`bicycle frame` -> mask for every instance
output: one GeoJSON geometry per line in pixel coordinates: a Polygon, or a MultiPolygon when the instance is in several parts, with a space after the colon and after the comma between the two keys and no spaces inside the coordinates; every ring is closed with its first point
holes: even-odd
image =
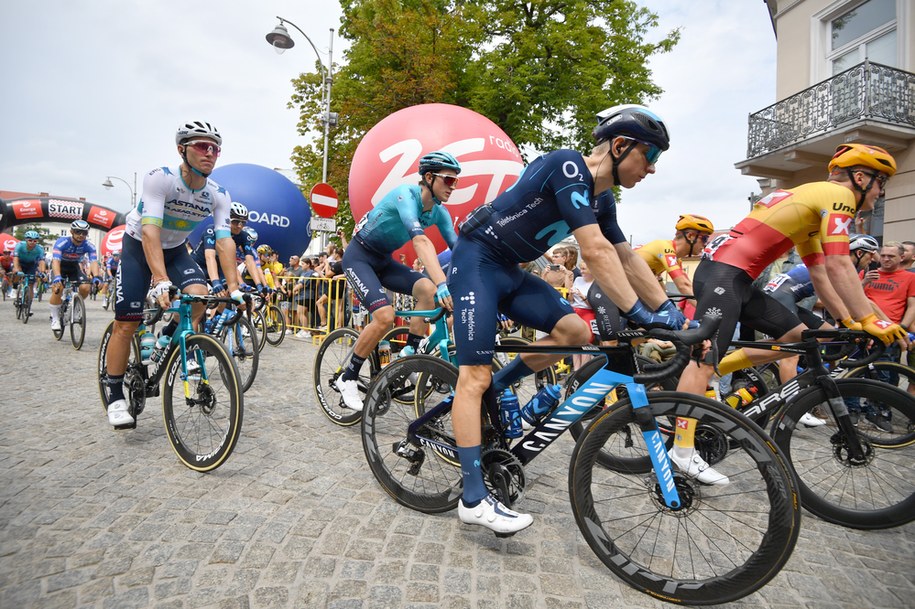
{"type": "MultiPolygon", "coordinates": [[[[180,317],[178,325],[171,337],[169,345],[158,362],[156,362],[151,375],[147,374],[150,366],[142,365],[144,372],[147,396],[154,397],[165,369],[163,365],[171,352],[178,348],[181,354],[181,372],[185,398],[191,399],[191,389],[187,377],[187,362],[186,337],[195,333],[191,319],[191,303],[197,298],[183,294],[167,309],[162,311],[161,315],[176,314],[180,317]]],[[[196,361],[200,368],[201,379],[204,383],[208,383],[208,376],[203,361],[196,361]]],[[[146,325],[141,322],[136,330],[136,337],[146,330],[146,325]]]]}
{"type": "Polygon", "coordinates": [[[423,342],[428,345],[433,345],[432,349],[425,351],[430,354],[437,350],[439,357],[446,360],[451,361],[449,351],[449,347],[452,343],[446,317],[442,308],[437,308],[429,310],[395,311],[395,316],[399,317],[408,318],[421,317],[428,318],[429,322],[433,324],[433,328],[432,332],[423,342]]]}

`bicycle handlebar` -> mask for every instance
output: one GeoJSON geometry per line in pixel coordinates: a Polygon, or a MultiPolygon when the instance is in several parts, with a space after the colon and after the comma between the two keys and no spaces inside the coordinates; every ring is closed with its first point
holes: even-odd
{"type": "Polygon", "coordinates": [[[634,381],[644,385],[653,384],[674,375],[679,373],[689,362],[694,346],[712,338],[720,325],[721,317],[704,316],[701,321],[699,327],[694,329],[675,331],[663,329],[652,329],[646,334],[649,337],[672,342],[676,345],[677,351],[676,355],[667,361],[656,364],[645,364],[642,372],[633,375],[634,381]]]}

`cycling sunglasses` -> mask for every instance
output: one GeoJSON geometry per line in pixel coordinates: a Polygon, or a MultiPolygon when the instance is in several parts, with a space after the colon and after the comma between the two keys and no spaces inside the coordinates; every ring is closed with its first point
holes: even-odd
{"type": "Polygon", "coordinates": [[[221,147],[212,142],[198,140],[198,141],[185,142],[185,145],[193,148],[202,154],[213,154],[218,157],[221,152],[221,147]]]}
{"type": "Polygon", "coordinates": [[[75,235],[79,235],[86,236],[88,235],[88,231],[82,230],[72,230],[71,232],[75,235]]]}
{"type": "Polygon", "coordinates": [[[454,188],[457,186],[459,179],[457,176],[448,175],[436,173],[433,173],[433,177],[434,176],[441,178],[443,182],[446,186],[450,188],[454,188]]]}
{"type": "Polygon", "coordinates": [[[643,153],[647,161],[651,165],[655,165],[657,162],[663,151],[661,148],[653,144],[632,138],[626,138],[632,141],[642,144],[648,147],[648,150],[643,153]]]}

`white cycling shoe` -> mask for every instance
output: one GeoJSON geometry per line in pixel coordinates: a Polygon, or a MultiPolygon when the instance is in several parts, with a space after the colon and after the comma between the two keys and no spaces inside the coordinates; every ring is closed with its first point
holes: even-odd
{"type": "Polygon", "coordinates": [[[126,399],[120,399],[109,404],[107,410],[109,424],[116,427],[134,424],[134,419],[129,413],[126,399]]]}
{"type": "Polygon", "coordinates": [[[340,375],[333,384],[340,392],[346,407],[358,412],[363,411],[363,403],[361,395],[358,388],[358,384],[356,380],[344,380],[340,375]]]}
{"type": "Polygon", "coordinates": [[[815,416],[808,412],[803,414],[797,422],[806,427],[817,427],[821,426],[826,425],[826,421],[823,420],[815,416]]]}
{"type": "Polygon", "coordinates": [[[713,485],[726,485],[730,483],[728,477],[718,472],[707,463],[698,453],[695,449],[689,449],[686,455],[679,454],[677,447],[673,447],[667,452],[670,459],[679,470],[688,477],[693,478],[704,484],[713,485]]]}
{"type": "Polygon", "coordinates": [[[52,331],[57,331],[61,330],[61,323],[59,319],[53,318],[51,320],[51,327],[52,331]]]}
{"type": "Polygon", "coordinates": [[[498,501],[490,494],[473,507],[466,507],[462,499],[459,500],[459,518],[463,523],[483,526],[493,531],[498,535],[511,535],[532,525],[533,519],[531,515],[516,512],[506,507],[498,501]]]}

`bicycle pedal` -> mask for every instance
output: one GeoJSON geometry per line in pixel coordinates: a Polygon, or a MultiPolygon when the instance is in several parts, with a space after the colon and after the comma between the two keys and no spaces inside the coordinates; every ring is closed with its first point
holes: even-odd
{"type": "Polygon", "coordinates": [[[113,426],[113,429],[117,431],[135,429],[137,425],[135,420],[133,423],[122,425],[117,426],[113,426]]]}
{"type": "Polygon", "coordinates": [[[514,536],[517,532],[505,533],[494,532],[494,533],[497,538],[503,538],[501,539],[508,538],[514,536]]]}

